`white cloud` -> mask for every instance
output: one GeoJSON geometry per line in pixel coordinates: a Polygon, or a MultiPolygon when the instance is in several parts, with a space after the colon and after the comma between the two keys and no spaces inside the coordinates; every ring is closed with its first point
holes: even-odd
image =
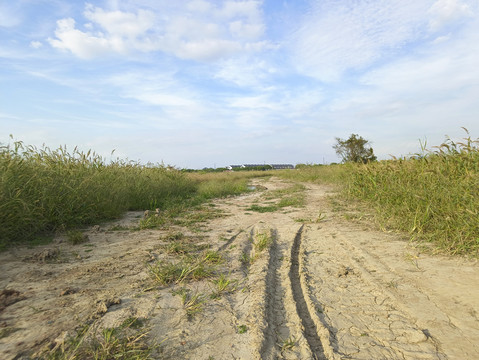
{"type": "Polygon", "coordinates": [[[31,41],[30,43],[30,47],[35,48],[33,49],[38,49],[42,47],[44,45],[41,42],[37,41],[31,41]]]}
{"type": "Polygon", "coordinates": [[[155,20],[155,14],[152,12],[147,10],[139,9],[136,14],[132,13],[124,12],[118,10],[112,11],[106,11],[100,8],[87,4],[85,12],[85,17],[100,26],[112,36],[116,37],[135,38],[144,34],[153,27],[155,20]]]}
{"type": "Polygon", "coordinates": [[[423,48],[420,56],[413,54],[403,58],[399,58],[364,74],[360,79],[360,87],[343,88],[328,108],[322,109],[320,117],[332,119],[342,126],[344,133],[355,131],[366,135],[376,141],[378,153],[382,153],[384,158],[389,153],[397,155],[411,153],[419,149],[417,138],[427,137],[431,145],[439,144],[445,135],[461,134],[460,126],[466,126],[473,134],[479,132],[479,109],[477,105],[479,76],[477,65],[479,61],[479,23],[477,22],[449,39],[423,48]]]}
{"type": "Polygon", "coordinates": [[[224,2],[223,7],[218,10],[219,15],[231,19],[237,17],[245,17],[253,21],[257,21],[261,17],[260,6],[262,5],[262,1],[248,0],[250,1],[228,1],[224,2]]]}
{"type": "Polygon", "coordinates": [[[190,1],[187,5],[187,10],[196,13],[206,13],[212,10],[213,6],[212,4],[207,1],[201,0],[192,0],[194,1],[190,1]]]}
{"type": "Polygon", "coordinates": [[[75,20],[71,18],[68,18],[57,21],[57,28],[55,32],[57,39],[53,39],[49,38],[48,41],[53,47],[64,50],[69,50],[75,55],[81,58],[87,59],[106,54],[113,50],[111,42],[100,33],[99,36],[95,36],[90,33],[86,33],[79,30],[75,29],[75,20]]]}
{"type": "Polygon", "coordinates": [[[431,31],[436,31],[447,25],[460,19],[465,17],[469,17],[473,15],[472,7],[460,0],[437,0],[431,7],[429,10],[429,14],[433,17],[430,21],[429,24],[431,31]]]}
{"type": "Polygon", "coordinates": [[[137,100],[145,104],[172,108],[177,107],[198,107],[197,95],[185,86],[175,82],[174,73],[165,73],[147,74],[136,72],[131,72],[112,76],[103,80],[104,82],[112,85],[119,89],[122,97],[137,100]]]}
{"type": "Polygon", "coordinates": [[[420,54],[414,54],[401,58],[370,72],[363,76],[362,80],[364,84],[383,88],[402,93],[435,93],[440,92],[452,96],[465,87],[476,87],[479,80],[479,73],[476,68],[479,60],[479,21],[476,20],[462,31],[443,37],[439,38],[424,46],[420,54]]]}
{"type": "Polygon", "coordinates": [[[131,93],[127,96],[133,97],[145,103],[153,105],[168,106],[191,106],[195,104],[195,102],[186,98],[179,96],[169,94],[165,93],[151,92],[146,91],[148,92],[144,92],[136,94],[131,93]]]}
{"type": "Polygon", "coordinates": [[[232,35],[238,38],[253,39],[258,38],[263,35],[264,31],[264,24],[249,24],[239,20],[238,21],[234,21],[229,24],[229,29],[232,35]]]}
{"type": "Polygon", "coordinates": [[[242,49],[241,44],[230,40],[214,39],[208,39],[210,40],[191,42],[183,42],[181,47],[177,48],[175,52],[178,57],[186,59],[205,60],[203,61],[214,60],[240,52],[242,49]]]}
{"type": "Polygon", "coordinates": [[[219,64],[218,69],[214,77],[234,84],[240,87],[246,87],[259,89],[261,90],[269,87],[273,76],[278,72],[278,69],[274,66],[270,64],[265,60],[261,59],[237,58],[235,59],[229,59],[224,61],[219,64]]]}
{"type": "Polygon", "coordinates": [[[270,96],[264,94],[259,95],[250,96],[242,97],[236,97],[230,101],[230,106],[234,108],[241,108],[253,110],[258,109],[279,110],[279,104],[271,100],[270,96]]]}
{"type": "Polygon", "coordinates": [[[386,52],[396,52],[409,43],[417,40],[424,35],[427,24],[426,14],[431,5],[432,1],[401,0],[386,1],[330,1],[326,0],[313,7],[291,40],[294,53],[294,61],[301,72],[317,78],[323,81],[339,81],[346,71],[363,69],[382,58],[386,52]]]}
{"type": "Polygon", "coordinates": [[[218,39],[221,35],[221,28],[219,24],[211,22],[211,21],[192,18],[185,16],[179,16],[172,19],[165,25],[166,29],[166,35],[173,38],[189,41],[200,41],[203,39],[218,39]]]}
{"type": "Polygon", "coordinates": [[[261,39],[264,32],[264,25],[260,8],[262,1],[226,1],[222,5],[202,0],[194,0],[186,4],[170,5],[161,13],[143,9],[137,9],[129,12],[118,10],[116,4],[114,10],[107,10],[87,4],[83,15],[89,22],[84,25],[84,30],[77,28],[74,20],[70,18],[59,20],[55,32],[56,38],[48,40],[53,47],[69,51],[82,58],[91,58],[113,53],[127,54],[136,51],[150,52],[161,51],[181,58],[205,61],[213,61],[239,53],[261,51],[267,47],[267,43],[261,39]]]}

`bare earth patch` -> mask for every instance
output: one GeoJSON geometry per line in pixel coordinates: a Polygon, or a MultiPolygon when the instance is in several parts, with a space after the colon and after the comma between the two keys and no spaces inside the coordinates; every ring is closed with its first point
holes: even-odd
{"type": "Polygon", "coordinates": [[[279,189],[286,189],[293,184],[274,178],[268,181],[256,180],[262,191],[215,201],[214,208],[226,214],[204,223],[203,231],[178,226],[167,229],[134,230],[144,213],[128,213],[122,221],[85,230],[88,242],[73,245],[60,235],[52,244],[34,248],[11,249],[0,256],[0,359],[47,358],[87,325],[96,330],[121,327],[128,319],[136,319],[152,349],[152,359],[479,359],[479,268],[477,261],[423,254],[398,235],[372,230],[364,222],[346,220],[342,211],[334,212],[328,197],[332,192],[327,186],[305,184],[306,205],[302,207],[279,207],[277,211],[260,212],[248,210],[260,206],[274,206],[276,200],[268,195],[279,189]],[[171,272],[152,275],[152,269],[171,272]]]}

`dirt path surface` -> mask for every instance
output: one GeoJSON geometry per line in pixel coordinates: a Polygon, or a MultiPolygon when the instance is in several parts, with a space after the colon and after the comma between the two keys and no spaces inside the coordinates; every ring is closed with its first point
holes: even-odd
{"type": "Polygon", "coordinates": [[[344,211],[333,211],[330,187],[312,184],[305,184],[306,205],[298,208],[284,207],[279,210],[261,213],[250,209],[251,205],[264,206],[277,202],[277,190],[292,188],[291,183],[274,178],[254,181],[263,190],[217,201],[209,207],[225,214],[203,224],[202,231],[172,225],[169,229],[132,231],[142,213],[129,213],[122,221],[86,230],[89,242],[73,246],[60,236],[51,244],[30,249],[14,249],[0,254],[0,359],[32,359],[60,345],[81,326],[87,324],[96,329],[119,327],[127,319],[141,318],[148,333],[148,342],[161,344],[153,351],[152,358],[165,359],[479,359],[479,267],[476,261],[423,254],[396,235],[373,230],[360,221],[345,220],[344,211]],[[203,279],[178,280],[166,285],[155,282],[148,269],[178,262],[183,250],[171,250],[173,244],[197,250],[196,257],[202,257],[205,249],[221,255],[213,274],[203,279]]]}

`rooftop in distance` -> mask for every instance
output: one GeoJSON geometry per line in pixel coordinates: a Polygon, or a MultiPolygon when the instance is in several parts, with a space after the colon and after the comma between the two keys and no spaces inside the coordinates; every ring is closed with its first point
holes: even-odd
{"type": "Polygon", "coordinates": [[[294,165],[290,164],[243,164],[241,165],[230,165],[225,167],[229,170],[239,169],[250,168],[261,168],[265,170],[269,170],[290,169],[295,169],[294,165]]]}

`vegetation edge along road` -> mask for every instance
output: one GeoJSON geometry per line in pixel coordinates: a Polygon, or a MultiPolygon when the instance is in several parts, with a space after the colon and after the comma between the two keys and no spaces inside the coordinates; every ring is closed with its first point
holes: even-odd
{"type": "MultiPolygon", "coordinates": [[[[213,198],[235,195],[248,191],[248,179],[260,176],[271,176],[272,171],[207,173],[201,172],[190,173],[168,166],[137,163],[118,159],[109,163],[92,151],[85,153],[75,149],[70,154],[65,147],[54,150],[45,147],[39,149],[16,141],[12,146],[0,147],[0,250],[19,243],[48,241],[53,233],[116,218],[128,210],[158,210],[174,216],[213,198]]],[[[432,245],[433,249],[446,253],[477,257],[479,253],[479,228],[476,223],[479,216],[479,141],[469,137],[462,142],[447,141],[432,151],[422,149],[422,153],[406,158],[369,162],[362,164],[349,163],[334,165],[303,165],[292,171],[274,171],[275,175],[296,181],[332,183],[342,189],[343,196],[350,200],[358,199],[374,209],[379,227],[408,232],[412,239],[432,245]]],[[[372,151],[366,151],[369,159],[373,159],[372,151]]]]}

